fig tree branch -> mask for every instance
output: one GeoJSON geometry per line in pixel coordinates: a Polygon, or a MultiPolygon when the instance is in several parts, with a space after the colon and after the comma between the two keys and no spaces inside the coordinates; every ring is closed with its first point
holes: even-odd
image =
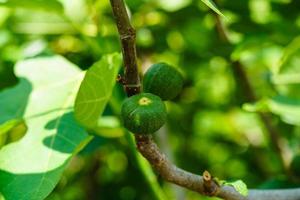
{"type": "Polygon", "coordinates": [[[136,54],[136,47],[135,43],[136,33],[135,29],[132,27],[127,13],[125,4],[123,0],[110,0],[111,5],[116,22],[121,42],[122,48],[123,60],[125,67],[124,80],[124,84],[125,90],[128,96],[131,96],[140,92],[140,82],[137,63],[136,54]]]}
{"type": "Polygon", "coordinates": [[[207,172],[204,173],[204,176],[202,176],[191,173],[179,168],[170,162],[164,154],[160,152],[159,148],[153,140],[151,136],[145,135],[136,135],[136,139],[137,147],[141,154],[149,161],[152,166],[159,174],[163,179],[167,181],[178,185],[206,196],[216,196],[220,197],[224,199],[237,200],[244,200],[248,199],[244,197],[239,193],[232,187],[228,186],[221,186],[212,179],[211,175],[207,172]]]}
{"type": "Polygon", "coordinates": [[[267,190],[256,190],[250,189],[248,197],[244,197],[239,193],[231,186],[222,186],[218,185],[215,181],[206,176],[208,175],[205,171],[202,176],[191,173],[179,168],[171,163],[163,153],[161,153],[155,142],[152,140],[151,136],[136,135],[137,147],[141,154],[149,161],[152,166],[160,175],[164,180],[168,181],[181,186],[188,189],[199,193],[203,195],[210,196],[216,196],[222,198],[226,200],[300,200],[300,189],[289,189],[267,190]]]}
{"type": "MultiPolygon", "coordinates": [[[[209,172],[204,172],[202,176],[188,172],[179,168],[170,162],[164,154],[160,152],[158,147],[150,135],[136,135],[135,139],[136,139],[137,148],[142,155],[147,159],[152,166],[164,180],[178,185],[207,196],[216,196],[228,200],[299,200],[300,196],[300,189],[278,190],[250,190],[248,198],[243,196],[232,187],[221,185],[213,179],[209,172]]],[[[113,12],[116,20],[122,46],[122,50],[125,67],[125,73],[124,77],[125,85],[125,90],[128,96],[140,93],[140,82],[136,58],[135,35],[135,30],[131,25],[129,19],[123,0],[110,0],[113,12]]]]}

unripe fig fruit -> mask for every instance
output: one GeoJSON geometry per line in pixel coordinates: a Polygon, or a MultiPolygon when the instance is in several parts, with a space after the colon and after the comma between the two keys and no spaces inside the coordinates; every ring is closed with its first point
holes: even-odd
{"type": "Polygon", "coordinates": [[[122,105],[121,112],[122,120],[123,118],[124,127],[135,134],[151,134],[155,132],[162,127],[166,120],[167,115],[166,108],[164,103],[158,96],[148,93],[142,93],[130,97],[125,100],[122,105]]]}
{"type": "Polygon", "coordinates": [[[143,88],[144,92],[150,93],[154,94],[158,96],[163,100],[170,100],[174,98],[179,94],[182,89],[183,85],[183,78],[179,71],[177,70],[173,67],[165,63],[156,63],[158,64],[153,64],[146,72],[144,76],[143,83],[143,88]]]}

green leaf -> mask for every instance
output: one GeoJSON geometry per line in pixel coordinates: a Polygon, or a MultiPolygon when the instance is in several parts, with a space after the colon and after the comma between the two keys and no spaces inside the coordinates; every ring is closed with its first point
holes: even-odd
{"type": "Polygon", "coordinates": [[[268,98],[264,98],[254,103],[247,103],[243,104],[242,108],[246,111],[251,112],[256,112],[260,111],[261,112],[265,112],[269,111],[268,102],[269,104],[269,100],[268,98]]]}
{"type": "Polygon", "coordinates": [[[113,116],[104,116],[100,118],[99,119],[97,123],[97,127],[93,129],[93,133],[96,135],[103,137],[110,138],[115,138],[120,137],[124,135],[124,131],[118,118],[113,116]]]}
{"type": "Polygon", "coordinates": [[[13,87],[3,90],[0,94],[0,135],[6,134],[7,133],[13,128],[23,122],[22,117],[24,113],[29,96],[30,93],[32,89],[32,87],[29,81],[24,78],[20,78],[19,80],[19,84],[13,87]]]}
{"type": "Polygon", "coordinates": [[[84,74],[76,66],[59,56],[47,57],[31,59],[19,62],[15,67],[15,72],[17,76],[26,79],[28,83],[24,81],[20,81],[18,86],[0,93],[9,106],[9,99],[18,105],[23,105],[20,113],[18,106],[10,105],[10,109],[0,108],[0,116],[4,119],[9,120],[17,117],[25,119],[26,124],[28,129],[26,134],[20,141],[4,146],[0,152],[0,191],[6,200],[43,200],[52,191],[59,180],[63,171],[71,157],[81,149],[91,138],[87,135],[86,131],[75,122],[73,115],[72,108],[76,93],[84,74]],[[23,94],[17,94],[18,88],[26,88],[24,84],[31,84],[31,91],[23,94]],[[18,95],[28,97],[23,99],[18,95]]]}
{"type": "Polygon", "coordinates": [[[300,125],[300,100],[296,99],[289,98],[284,96],[276,96],[269,100],[268,103],[269,110],[273,113],[279,115],[283,121],[284,121],[287,123],[296,125],[300,125]]]}
{"type": "Polygon", "coordinates": [[[29,0],[31,1],[25,0],[7,0],[3,2],[0,2],[0,6],[5,6],[13,8],[22,8],[40,10],[49,11],[61,13],[63,12],[63,7],[61,3],[59,1],[55,0],[29,0]],[[48,6],[45,6],[46,5],[48,6]]]}
{"type": "Polygon", "coordinates": [[[253,104],[248,104],[248,103],[243,105],[243,109],[249,112],[270,112],[274,114],[279,115],[283,121],[289,124],[298,125],[300,125],[300,100],[298,99],[285,96],[279,96],[281,95],[270,98],[262,99],[253,104]]]}
{"type": "Polygon", "coordinates": [[[224,17],[225,18],[224,14],[220,11],[212,0],[200,0],[205,4],[216,13],[222,17],[224,17]]]}
{"type": "Polygon", "coordinates": [[[299,66],[300,62],[299,55],[300,57],[300,36],[298,37],[297,37],[286,47],[285,48],[279,61],[275,68],[273,75],[272,80],[274,84],[299,84],[300,82],[300,70],[299,66]]]}
{"type": "Polygon", "coordinates": [[[300,84],[300,73],[294,72],[296,73],[292,73],[286,74],[276,75],[272,77],[272,82],[275,84],[300,84]]]}
{"type": "Polygon", "coordinates": [[[24,121],[20,120],[11,120],[9,121],[0,127],[0,149],[4,146],[14,142],[18,141],[22,138],[23,138],[27,131],[27,127],[24,121]]]}
{"type": "Polygon", "coordinates": [[[120,54],[115,53],[113,54],[104,55],[101,60],[88,69],[82,82],[78,93],[76,98],[75,105],[75,116],[78,121],[83,125],[91,129],[97,127],[97,122],[103,111],[112,93],[112,91],[116,81],[116,76],[118,72],[122,60],[120,54]]]}
{"type": "Polygon", "coordinates": [[[279,71],[284,64],[296,53],[297,53],[300,48],[300,36],[298,37],[297,37],[285,48],[281,58],[279,62],[278,73],[279,71]]]}
{"type": "Polygon", "coordinates": [[[31,84],[28,80],[24,78],[20,78],[19,80],[19,84],[11,88],[6,89],[1,92],[0,95],[0,125],[10,120],[17,119],[21,119],[23,115],[28,101],[29,95],[32,89],[32,85],[31,84]]]}
{"type": "Polygon", "coordinates": [[[187,6],[191,3],[191,0],[169,0],[167,4],[165,0],[156,0],[159,6],[163,9],[167,11],[172,12],[179,10],[187,6]]]}
{"type": "Polygon", "coordinates": [[[236,191],[240,193],[241,195],[246,196],[248,195],[248,191],[247,186],[242,180],[236,180],[238,181],[230,182],[225,182],[224,185],[228,185],[234,187],[236,191]]]}
{"type": "Polygon", "coordinates": [[[0,136],[6,133],[11,130],[11,129],[15,127],[21,123],[22,123],[22,120],[17,119],[13,119],[11,120],[10,120],[1,125],[0,126],[0,136]]]}

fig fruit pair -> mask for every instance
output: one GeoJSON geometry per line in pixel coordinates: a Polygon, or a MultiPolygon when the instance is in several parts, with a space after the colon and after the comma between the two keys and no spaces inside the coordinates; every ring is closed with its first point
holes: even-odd
{"type": "Polygon", "coordinates": [[[151,134],[155,132],[162,127],[165,122],[167,117],[167,113],[165,105],[163,100],[170,100],[176,97],[180,92],[183,86],[183,78],[181,74],[173,67],[165,63],[158,63],[151,66],[147,71],[144,76],[143,85],[143,91],[146,93],[141,93],[128,98],[123,103],[122,107],[121,114],[125,128],[132,132],[136,134],[151,134]]]}

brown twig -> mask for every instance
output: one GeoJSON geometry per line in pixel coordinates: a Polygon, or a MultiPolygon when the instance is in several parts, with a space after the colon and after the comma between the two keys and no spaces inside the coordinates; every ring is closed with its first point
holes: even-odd
{"type": "Polygon", "coordinates": [[[208,196],[218,196],[216,195],[220,192],[220,188],[218,184],[213,180],[211,175],[208,171],[204,171],[203,175],[203,179],[204,183],[203,182],[204,188],[204,193],[208,196]]]}
{"type": "MultiPolygon", "coordinates": [[[[299,200],[300,194],[300,189],[280,190],[272,190],[270,194],[266,195],[270,192],[263,190],[250,190],[248,197],[244,197],[231,186],[218,185],[208,172],[204,172],[204,176],[202,176],[191,173],[179,168],[171,163],[163,153],[161,153],[157,145],[152,139],[151,135],[140,135],[136,134],[135,136],[137,147],[140,153],[149,161],[152,166],[165,180],[208,196],[217,196],[226,200],[299,200]]],[[[138,69],[136,60],[135,31],[130,24],[123,0],[110,0],[115,18],[116,18],[118,30],[120,35],[125,66],[125,73],[124,77],[125,81],[125,89],[129,97],[140,92],[140,80],[138,74],[138,69]]]]}
{"type": "Polygon", "coordinates": [[[118,30],[122,46],[122,51],[125,68],[124,80],[125,84],[124,83],[125,90],[128,96],[131,96],[140,92],[140,80],[138,70],[136,55],[136,47],[135,43],[136,33],[135,29],[132,27],[126,9],[125,5],[123,0],[110,0],[111,6],[115,17],[118,30]]]}
{"type": "MultiPolygon", "coordinates": [[[[199,193],[203,195],[210,196],[217,196],[225,199],[236,200],[245,200],[247,199],[237,192],[234,188],[227,186],[220,186],[213,180],[208,180],[202,176],[191,173],[181,169],[171,163],[163,153],[162,154],[154,141],[153,141],[151,136],[145,135],[136,135],[137,148],[140,152],[150,163],[155,170],[159,173],[161,177],[165,180],[199,193]]],[[[207,175],[208,171],[204,174],[207,175]]]]}
{"type": "Polygon", "coordinates": [[[212,176],[207,172],[204,172],[204,176],[197,175],[186,171],[179,168],[171,163],[164,154],[162,154],[156,144],[152,139],[151,136],[143,135],[136,135],[137,147],[141,154],[149,161],[152,166],[160,175],[164,180],[168,181],[188,189],[199,193],[203,195],[210,196],[216,196],[222,198],[226,200],[300,200],[300,189],[289,189],[267,190],[249,190],[249,194],[247,198],[238,193],[233,187],[223,185],[219,186],[213,179],[208,178],[212,176]]]}

